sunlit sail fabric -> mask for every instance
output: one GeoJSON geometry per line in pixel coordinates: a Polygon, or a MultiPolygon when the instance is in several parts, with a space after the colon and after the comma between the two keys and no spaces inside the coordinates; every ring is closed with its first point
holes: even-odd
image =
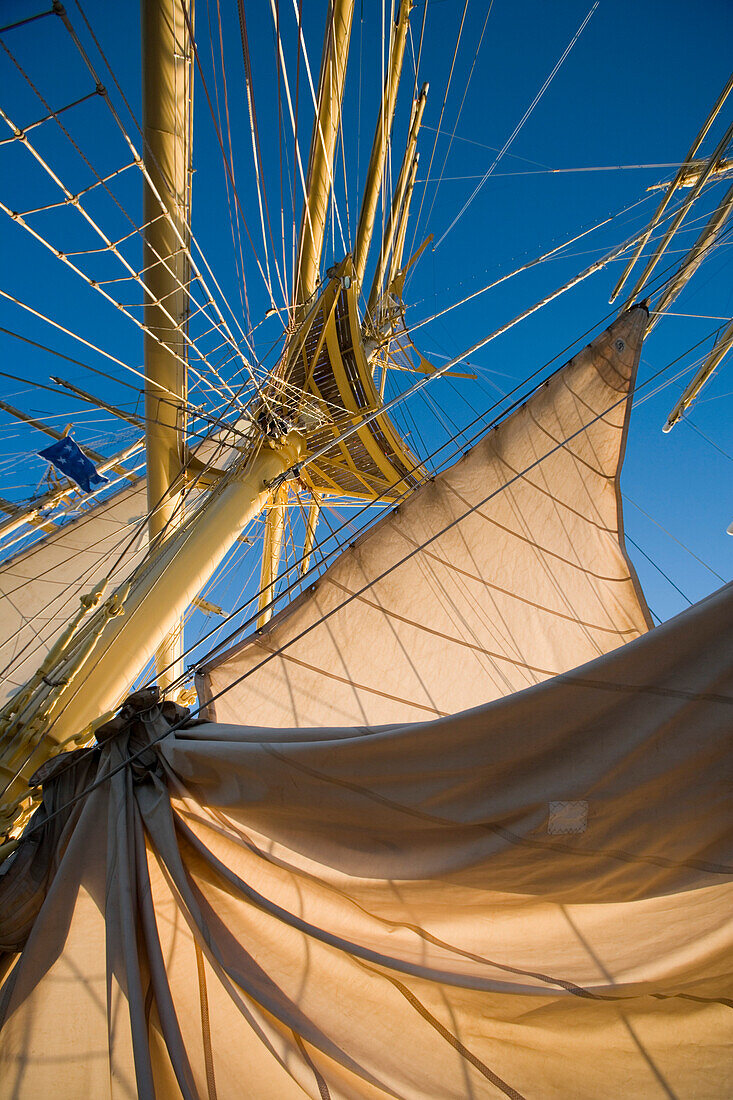
{"type": "MultiPolygon", "coordinates": [[[[108,595],[129,576],[144,557],[148,547],[147,516],[147,483],[144,474],[134,483],[99,501],[51,534],[0,564],[0,699],[9,695],[32,676],[58,636],[80,610],[80,596],[91,591],[104,577],[109,577],[108,595]]],[[[218,434],[196,446],[195,455],[198,462],[220,465],[230,458],[233,449],[223,445],[218,434]]],[[[186,502],[189,510],[200,494],[194,481],[186,502]]]]}
{"type": "Polygon", "coordinates": [[[528,402],[483,439],[454,466],[430,482],[343,553],[311,590],[254,637],[207,664],[199,677],[202,697],[213,700],[217,719],[273,726],[343,725],[418,720],[455,712],[525,687],[598,656],[640,635],[649,625],[645,605],[623,546],[618,478],[625,442],[629,393],[636,371],[648,313],[638,306],[623,315],[534,394],[528,402]]]}
{"type": "Polygon", "coordinates": [[[0,699],[10,694],[34,673],[59,634],[80,610],[79,598],[92,590],[101,579],[111,573],[109,594],[125,579],[145,554],[148,542],[145,518],[147,507],[145,478],[140,478],[136,483],[99,502],[55,532],[0,565],[0,699]]]}
{"type": "Polygon", "coordinates": [[[33,843],[24,842],[0,882],[0,945],[24,948],[0,992],[0,1096],[16,1099],[158,1097],[344,1100],[482,1098],[727,1097],[733,1067],[730,958],[733,942],[729,788],[733,694],[733,586],[729,585],[679,617],[580,669],[455,717],[386,728],[276,731],[205,723],[172,730],[160,710],[143,703],[144,720],[108,736],[97,753],[77,753],[74,768],[58,759],[43,792],[49,812],[81,794],[33,843]],[[133,764],[111,774],[132,753],[133,764]],[[110,777],[85,795],[90,782],[110,777]]]}

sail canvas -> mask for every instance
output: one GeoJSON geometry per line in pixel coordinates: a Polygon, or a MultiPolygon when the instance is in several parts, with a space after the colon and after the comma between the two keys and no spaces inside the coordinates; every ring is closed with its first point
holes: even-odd
{"type": "Polygon", "coordinates": [[[648,313],[639,306],[625,314],[534,393],[525,405],[482,438],[460,461],[420,489],[343,553],[304,596],[251,638],[205,664],[199,678],[204,703],[212,699],[217,719],[275,726],[341,725],[416,720],[455,712],[539,682],[635,638],[650,625],[645,603],[624,549],[618,482],[628,419],[628,398],[637,367],[648,313]]]}
{"type": "Polygon", "coordinates": [[[561,1097],[565,1096],[727,1096],[733,1035],[730,1009],[731,891],[729,785],[733,587],[728,586],[676,619],[579,669],[457,716],[389,727],[277,730],[196,722],[144,700],[101,738],[101,749],[49,767],[45,789],[46,826],[23,842],[0,885],[0,941],[12,954],[0,999],[3,1036],[0,1096],[35,1097],[52,1078],[59,1095],[174,1097],[332,1098],[561,1097]]]}

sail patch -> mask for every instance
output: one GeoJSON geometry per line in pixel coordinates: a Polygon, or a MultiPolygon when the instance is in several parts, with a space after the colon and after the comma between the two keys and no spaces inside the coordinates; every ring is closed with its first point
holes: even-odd
{"type": "Polygon", "coordinates": [[[586,831],[588,815],[588,802],[584,800],[574,801],[549,801],[548,834],[555,835],[581,834],[586,831]]]}

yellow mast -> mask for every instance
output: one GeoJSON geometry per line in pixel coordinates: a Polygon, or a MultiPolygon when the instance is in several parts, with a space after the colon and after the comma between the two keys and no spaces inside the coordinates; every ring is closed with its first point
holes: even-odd
{"type": "Polygon", "coordinates": [[[294,307],[301,307],[310,298],[316,287],[323,244],[329,199],[333,184],[333,163],[339,129],[346,68],[349,50],[354,0],[333,0],[328,13],[318,89],[317,110],[313,128],[306,181],[306,193],[299,237],[294,307]]]}
{"type": "MultiPolygon", "coordinates": [[[[337,141],[341,120],[341,111],[353,16],[354,0],[334,0],[329,4],[320,71],[316,111],[312,133],[306,180],[306,192],[300,229],[294,288],[293,312],[296,325],[304,319],[309,301],[317,287],[329,202],[333,186],[333,168],[337,141]]],[[[266,512],[260,580],[258,629],[271,619],[272,609],[266,607],[272,600],[280,561],[287,503],[287,489],[281,489],[275,492],[266,512]]]]}
{"type": "MultiPolygon", "coordinates": [[[[189,241],[191,178],[191,45],[182,6],[169,0],[142,0],[144,160],[156,192],[146,184],[143,197],[145,286],[149,290],[143,315],[147,331],[144,340],[148,530],[150,542],[170,537],[183,521],[182,480],[187,389],[184,330],[187,320],[190,261],[181,241],[189,241]],[[159,196],[170,217],[161,216],[159,196]]],[[[159,684],[165,689],[180,672],[181,625],[173,623],[171,632],[162,638],[156,656],[159,684]]],[[[190,19],[193,19],[193,0],[189,0],[190,19]]]]}
{"type": "Polygon", "coordinates": [[[313,492],[311,503],[306,514],[306,527],[303,552],[300,568],[300,576],[305,575],[308,571],[315,543],[316,530],[321,508],[320,498],[317,493],[313,492]]]}
{"type": "Polygon", "coordinates": [[[395,235],[399,222],[400,213],[407,188],[415,154],[418,136],[427,97],[428,87],[427,82],[423,87],[418,98],[415,102],[408,139],[388,219],[385,228],[382,245],[367,305],[367,315],[373,315],[380,295],[395,235]]]}
{"type": "Polygon", "coordinates": [[[397,20],[394,27],[387,74],[383,96],[373,142],[361,210],[355,240],[354,263],[357,281],[362,286],[374,226],[376,210],[390,137],[403,61],[410,14],[413,0],[401,0],[397,20]]]}
{"type": "Polygon", "coordinates": [[[419,153],[416,153],[412,164],[406,192],[404,204],[397,232],[396,241],[390,265],[387,285],[391,286],[401,269],[409,214],[419,161],[419,153]]]}
{"type": "Polygon", "coordinates": [[[257,626],[260,630],[272,617],[272,609],[271,605],[275,592],[275,587],[282,551],[288,495],[287,485],[283,484],[274,490],[271,501],[267,506],[262,555],[262,567],[259,600],[260,615],[257,620],[257,626]]]}

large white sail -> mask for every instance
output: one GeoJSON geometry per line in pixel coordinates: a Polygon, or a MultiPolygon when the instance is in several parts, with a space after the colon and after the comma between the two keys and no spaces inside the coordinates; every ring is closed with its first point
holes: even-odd
{"type": "Polygon", "coordinates": [[[450,469],[427,484],[346,551],[308,593],[256,635],[205,666],[200,677],[203,697],[213,699],[217,720],[273,726],[341,725],[420,720],[458,711],[526,687],[618,647],[648,629],[648,613],[623,546],[618,478],[625,442],[628,402],[647,320],[646,310],[638,306],[622,316],[450,469]]]}

